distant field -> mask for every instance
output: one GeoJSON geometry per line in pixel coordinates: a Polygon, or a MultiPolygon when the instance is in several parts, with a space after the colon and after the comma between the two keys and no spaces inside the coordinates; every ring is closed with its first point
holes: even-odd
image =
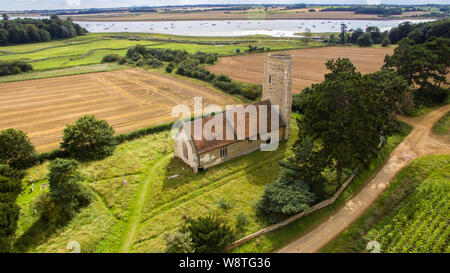
{"type": "Polygon", "coordinates": [[[152,34],[104,33],[102,34],[90,34],[74,38],[41,43],[7,46],[0,46],[0,60],[7,60],[20,59],[32,64],[35,70],[41,70],[54,69],[84,65],[97,64],[101,62],[104,55],[111,54],[118,54],[124,56],[129,48],[138,45],[136,44],[144,45],[149,48],[181,49],[193,53],[200,51],[211,53],[216,53],[222,56],[235,55],[238,48],[243,52],[248,48],[249,44],[270,48],[273,50],[292,49],[323,45],[317,41],[306,45],[297,39],[279,38],[275,38],[264,36],[230,37],[225,38],[213,37],[194,37],[152,34]]]}
{"type": "MultiPolygon", "coordinates": [[[[326,61],[332,58],[349,58],[355,65],[358,71],[365,73],[370,73],[379,70],[384,63],[384,59],[387,54],[393,54],[393,48],[369,48],[347,47],[326,47],[322,48],[313,48],[298,50],[286,51],[286,53],[290,53],[294,55],[294,81],[293,85],[294,91],[297,93],[314,83],[322,82],[327,71],[325,65],[326,61]]],[[[264,63],[266,54],[256,54],[252,55],[228,57],[221,58],[218,64],[209,67],[208,69],[217,74],[225,74],[238,81],[250,83],[261,83],[264,71],[264,63]]]]}
{"type": "Polygon", "coordinates": [[[35,80],[6,83],[0,84],[0,130],[12,127],[27,132],[32,141],[39,151],[47,151],[58,147],[65,124],[73,122],[83,114],[93,114],[99,118],[106,119],[115,129],[117,133],[121,133],[174,120],[170,115],[172,107],[178,104],[185,104],[192,107],[194,95],[203,97],[205,104],[216,104],[222,106],[236,102],[232,97],[208,87],[188,81],[138,69],[123,70],[35,80]]]}
{"type": "MultiPolygon", "coordinates": [[[[304,9],[299,10],[292,10],[282,11],[278,10],[266,12],[262,10],[249,10],[248,12],[238,11],[227,12],[223,11],[215,11],[184,13],[164,13],[160,12],[156,13],[118,13],[83,15],[70,15],[76,21],[144,21],[189,20],[234,20],[257,19],[267,19],[271,20],[280,19],[361,19],[372,19],[376,20],[381,18],[376,15],[368,14],[355,14],[354,12],[346,11],[309,12],[304,9]]],[[[406,18],[416,13],[407,13],[400,17],[406,18]]]]}

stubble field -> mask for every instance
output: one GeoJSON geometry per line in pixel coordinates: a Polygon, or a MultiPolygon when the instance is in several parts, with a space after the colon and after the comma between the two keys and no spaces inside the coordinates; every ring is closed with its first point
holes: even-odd
{"type": "MultiPolygon", "coordinates": [[[[283,51],[294,55],[294,74],[293,91],[297,93],[314,83],[318,83],[324,80],[324,74],[328,73],[325,64],[329,59],[344,58],[349,58],[360,72],[365,73],[371,73],[379,70],[384,63],[384,59],[387,54],[391,55],[393,52],[393,48],[369,48],[347,47],[323,47],[321,48],[312,48],[297,50],[283,51]]],[[[254,54],[250,55],[229,57],[220,58],[219,63],[209,67],[209,70],[217,74],[224,74],[229,76],[235,80],[243,82],[261,84],[264,72],[264,62],[267,54],[254,54]]]]}
{"type": "Polygon", "coordinates": [[[192,107],[194,96],[202,96],[204,105],[215,104],[222,106],[235,103],[232,97],[211,88],[188,81],[138,69],[128,69],[119,71],[107,72],[7,83],[0,84],[0,129],[13,128],[27,132],[38,151],[47,151],[58,147],[61,139],[63,129],[67,123],[72,123],[81,116],[87,114],[94,114],[97,118],[106,119],[114,128],[117,133],[122,133],[137,129],[168,122],[175,119],[170,115],[172,107],[179,104],[185,104],[192,107]]]}

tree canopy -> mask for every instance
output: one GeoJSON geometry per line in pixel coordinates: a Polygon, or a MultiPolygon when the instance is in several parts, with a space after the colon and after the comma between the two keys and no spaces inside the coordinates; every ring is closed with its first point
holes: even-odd
{"type": "Polygon", "coordinates": [[[114,135],[114,129],[108,124],[106,120],[98,120],[92,115],[85,115],[77,120],[75,124],[69,125],[64,129],[63,136],[63,141],[61,144],[61,148],[67,151],[72,156],[75,158],[85,160],[100,159],[112,154],[115,150],[116,142],[114,135]]]}
{"type": "Polygon", "coordinates": [[[27,167],[34,161],[36,153],[35,149],[33,145],[28,137],[24,132],[10,128],[5,130],[0,131],[0,164],[8,164],[12,167],[22,169],[27,167]]]}

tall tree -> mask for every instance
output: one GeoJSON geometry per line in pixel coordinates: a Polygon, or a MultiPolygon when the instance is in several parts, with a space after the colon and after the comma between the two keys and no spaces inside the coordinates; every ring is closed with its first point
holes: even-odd
{"type": "Polygon", "coordinates": [[[63,140],[61,144],[61,148],[67,151],[74,157],[78,159],[88,160],[93,159],[100,159],[112,154],[115,149],[116,142],[114,138],[114,129],[108,124],[106,120],[98,120],[92,115],[85,115],[77,120],[74,125],[69,125],[64,129],[63,140]]]}
{"type": "Polygon", "coordinates": [[[18,171],[11,168],[7,165],[0,165],[0,253],[6,253],[11,252],[11,248],[17,227],[17,223],[19,218],[20,209],[16,202],[16,200],[22,189],[21,179],[23,178],[23,172],[18,171]]]}
{"type": "Polygon", "coordinates": [[[28,167],[33,160],[36,153],[35,149],[33,145],[25,133],[21,131],[10,128],[2,131],[0,131],[0,164],[8,164],[12,167],[22,169],[28,167]]]}
{"type": "Polygon", "coordinates": [[[407,38],[402,40],[392,56],[386,56],[384,68],[395,69],[399,75],[406,79],[409,85],[418,87],[421,93],[428,92],[431,99],[435,102],[442,102],[446,97],[433,98],[435,91],[440,89],[441,85],[447,83],[447,76],[450,66],[450,38],[443,38],[441,37],[422,44],[416,44],[411,40],[407,38]]]}
{"type": "MultiPolygon", "coordinates": [[[[342,182],[342,172],[344,168],[353,168],[358,163],[366,163],[368,158],[375,153],[380,140],[380,134],[386,131],[386,122],[382,118],[390,115],[390,107],[382,107],[387,99],[384,93],[383,86],[375,84],[373,79],[369,81],[359,73],[349,59],[329,60],[326,65],[331,72],[325,75],[325,79],[322,83],[313,85],[304,110],[304,116],[299,124],[302,134],[321,144],[321,149],[316,153],[320,154],[320,158],[328,163],[329,167],[336,170],[338,182],[342,182]]],[[[392,79],[393,83],[399,79],[392,79]]],[[[394,92],[398,89],[393,88],[394,92]]]]}

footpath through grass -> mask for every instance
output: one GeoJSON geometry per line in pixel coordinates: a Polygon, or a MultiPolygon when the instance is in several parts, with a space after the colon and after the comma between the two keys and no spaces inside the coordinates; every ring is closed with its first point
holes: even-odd
{"type": "Polygon", "coordinates": [[[385,191],[366,213],[336,238],[320,251],[325,252],[366,252],[367,243],[374,240],[380,243],[381,252],[424,253],[434,252],[439,253],[450,253],[448,241],[450,230],[448,224],[450,220],[450,155],[427,156],[417,159],[411,163],[400,172],[385,191]]]}
{"type": "Polygon", "coordinates": [[[84,182],[94,190],[97,197],[95,201],[81,211],[77,216],[64,226],[56,228],[49,226],[36,215],[33,204],[38,196],[48,190],[47,174],[48,162],[29,169],[24,180],[25,189],[17,200],[21,210],[15,245],[15,250],[21,252],[68,252],[66,246],[69,241],[79,241],[82,252],[163,252],[165,247],[164,234],[174,232],[182,223],[182,216],[196,217],[208,213],[213,213],[223,217],[233,228],[236,222],[236,215],[242,212],[248,217],[249,225],[237,235],[241,237],[254,232],[265,226],[256,216],[255,204],[263,192],[266,184],[274,181],[278,176],[279,170],[278,161],[291,154],[290,149],[297,135],[296,120],[292,120],[292,136],[289,142],[282,143],[276,152],[256,152],[227,162],[195,175],[191,169],[173,156],[174,143],[169,130],[124,143],[118,146],[113,155],[103,160],[80,164],[80,171],[86,178],[84,182]],[[231,203],[233,207],[227,210],[221,209],[216,204],[222,198],[231,203]],[[31,184],[35,185],[35,192],[30,192],[31,184]],[[168,178],[176,174],[181,175],[173,179],[168,178]]]}

